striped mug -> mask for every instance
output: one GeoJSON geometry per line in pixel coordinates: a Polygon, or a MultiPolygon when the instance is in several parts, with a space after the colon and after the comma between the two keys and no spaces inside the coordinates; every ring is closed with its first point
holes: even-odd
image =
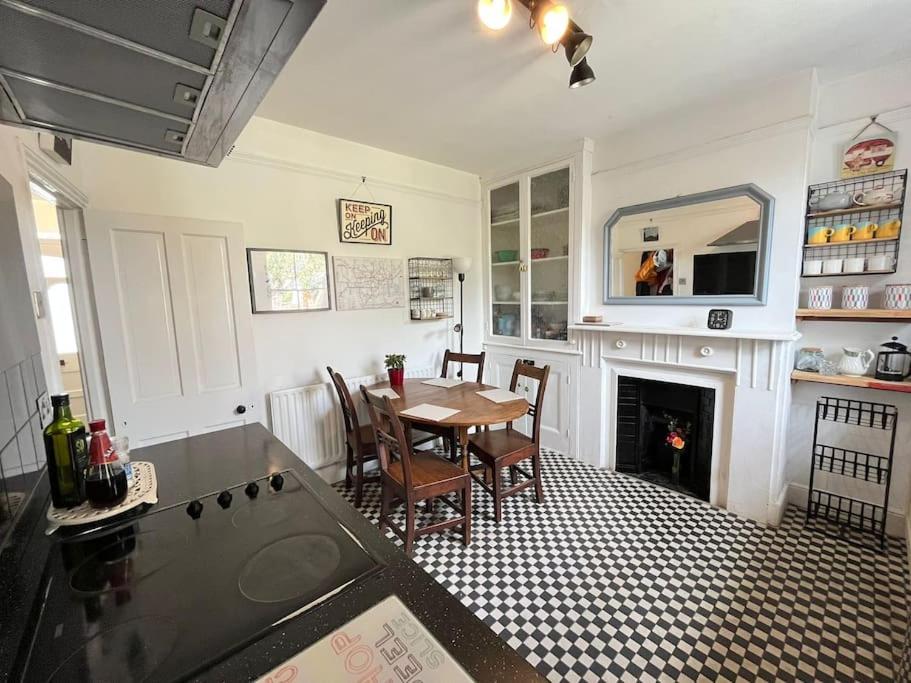
{"type": "Polygon", "coordinates": [[[813,287],[809,289],[808,300],[808,308],[819,310],[827,310],[832,308],[832,300],[833,290],[832,286],[821,286],[819,287],[813,287]]]}
{"type": "Polygon", "coordinates": [[[883,299],[884,308],[891,310],[906,310],[911,309],[911,284],[886,284],[883,299]]]}
{"type": "Polygon", "coordinates": [[[842,289],[842,309],[864,310],[868,308],[869,298],[869,286],[855,286],[844,286],[842,289]]]}

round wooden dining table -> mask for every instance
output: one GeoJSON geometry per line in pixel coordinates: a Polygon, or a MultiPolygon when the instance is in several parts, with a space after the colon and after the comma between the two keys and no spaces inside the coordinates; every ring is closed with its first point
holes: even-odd
{"type": "Polygon", "coordinates": [[[366,387],[368,391],[391,387],[400,397],[392,400],[393,407],[407,426],[412,424],[419,430],[422,423],[432,424],[452,429],[458,445],[463,469],[468,470],[468,430],[472,427],[505,423],[522,417],[528,412],[529,404],[522,398],[502,403],[496,403],[481,396],[477,392],[499,388],[476,382],[466,382],[447,388],[424,384],[425,378],[406,379],[402,386],[391,386],[388,381],[366,387]],[[425,403],[460,411],[440,421],[424,420],[401,414],[401,412],[425,403]]]}

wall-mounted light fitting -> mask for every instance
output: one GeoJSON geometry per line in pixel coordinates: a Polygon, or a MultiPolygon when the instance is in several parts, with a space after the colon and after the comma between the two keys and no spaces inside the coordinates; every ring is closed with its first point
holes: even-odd
{"type": "MultiPolygon", "coordinates": [[[[578,88],[595,81],[594,72],[588,64],[586,58],[593,41],[592,36],[584,32],[576,23],[571,20],[566,6],[555,0],[517,0],[530,11],[529,27],[537,29],[543,41],[552,46],[555,53],[562,44],[568,62],[573,69],[569,84],[571,88],[578,88]]],[[[483,24],[493,30],[501,30],[508,24],[512,15],[512,0],[478,0],[477,7],[478,15],[483,24]]]]}

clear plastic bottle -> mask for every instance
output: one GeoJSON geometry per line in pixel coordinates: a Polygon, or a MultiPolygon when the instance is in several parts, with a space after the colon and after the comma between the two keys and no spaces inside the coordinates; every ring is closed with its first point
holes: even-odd
{"type": "Polygon", "coordinates": [[[129,439],[127,436],[115,436],[110,439],[114,450],[126,473],[128,481],[128,485],[132,486],[134,482],[134,478],[133,469],[130,458],[129,439]]]}

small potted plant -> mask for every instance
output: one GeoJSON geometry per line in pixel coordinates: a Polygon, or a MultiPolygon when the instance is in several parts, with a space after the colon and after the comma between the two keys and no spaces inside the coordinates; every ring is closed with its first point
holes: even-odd
{"type": "Polygon", "coordinates": [[[388,371],[389,379],[391,386],[402,386],[404,379],[404,371],[405,355],[397,354],[387,354],[385,357],[385,366],[388,371]]]}

